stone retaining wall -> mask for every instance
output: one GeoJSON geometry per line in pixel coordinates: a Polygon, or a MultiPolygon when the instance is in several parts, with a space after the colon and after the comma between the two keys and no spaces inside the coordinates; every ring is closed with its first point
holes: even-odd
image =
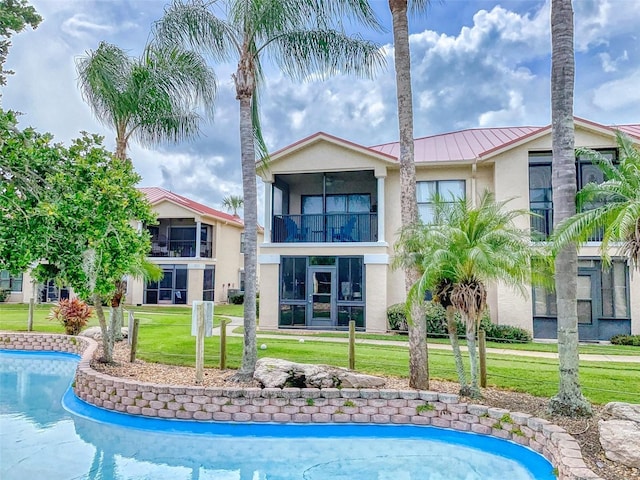
{"type": "Polygon", "coordinates": [[[375,389],[255,388],[237,388],[176,386],[148,383],[114,377],[94,371],[89,365],[97,344],[88,338],[59,335],[47,335],[6,333],[0,335],[0,348],[9,349],[66,351],[81,354],[82,358],[77,369],[74,387],[76,395],[88,403],[107,409],[134,415],[172,419],[232,422],[319,423],[359,423],[428,425],[494,436],[529,447],[545,456],[556,467],[560,480],[596,480],[600,478],[584,464],[579,445],[572,436],[562,428],[542,419],[527,414],[479,405],[460,403],[458,395],[427,391],[375,389]]]}

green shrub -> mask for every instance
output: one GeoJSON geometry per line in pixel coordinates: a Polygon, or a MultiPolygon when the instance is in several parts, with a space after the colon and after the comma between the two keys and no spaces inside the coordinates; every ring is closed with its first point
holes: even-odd
{"type": "Polygon", "coordinates": [[[485,330],[487,340],[500,343],[528,343],[532,341],[532,336],[530,332],[521,328],[507,325],[497,325],[489,322],[488,324],[481,324],[480,328],[485,330]]]}
{"type": "Polygon", "coordinates": [[[0,303],[4,302],[9,296],[10,294],[10,290],[0,289],[0,303]]]}
{"type": "Polygon", "coordinates": [[[640,335],[616,335],[610,338],[611,344],[621,345],[640,346],[640,335]]]}
{"type": "Polygon", "coordinates": [[[242,293],[240,294],[230,295],[229,297],[229,301],[231,304],[240,305],[244,303],[244,294],[242,293]]]}
{"type": "Polygon", "coordinates": [[[390,306],[387,310],[388,329],[391,331],[395,331],[406,332],[408,329],[408,327],[405,310],[405,303],[399,303],[390,306]]]}
{"type": "MultiPolygon", "coordinates": [[[[485,330],[487,339],[497,342],[504,343],[527,342],[532,341],[532,337],[529,332],[518,327],[503,325],[492,324],[488,310],[481,317],[480,329],[485,330]]],[[[431,337],[447,337],[448,333],[445,310],[441,305],[433,302],[426,302],[426,312],[427,334],[431,337]]],[[[388,328],[391,331],[407,332],[408,326],[406,315],[405,303],[391,305],[387,310],[388,328]]],[[[459,337],[464,337],[466,334],[466,326],[462,321],[458,313],[455,314],[456,328],[456,332],[459,337]]]]}

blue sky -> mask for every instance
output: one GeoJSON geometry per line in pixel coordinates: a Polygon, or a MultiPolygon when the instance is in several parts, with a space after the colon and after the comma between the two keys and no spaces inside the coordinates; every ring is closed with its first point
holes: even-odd
{"type": "MultiPolygon", "coordinates": [[[[549,1],[540,0],[434,0],[425,17],[410,19],[416,137],[468,128],[550,124],[549,87],[550,56],[549,1]]],[[[7,64],[16,74],[9,79],[2,96],[3,108],[24,112],[21,123],[55,135],[56,140],[67,143],[82,130],[104,134],[108,148],[113,148],[114,134],[96,121],[77,89],[74,59],[97,46],[102,40],[116,44],[136,56],[148,39],[151,23],[161,17],[166,0],[30,0],[45,20],[37,30],[24,32],[14,37],[7,64]]],[[[397,140],[397,130],[391,26],[387,0],[370,0],[389,32],[381,34],[361,33],[380,44],[388,59],[388,67],[372,81],[341,77],[296,85],[271,68],[267,70],[267,80],[261,101],[264,134],[270,149],[276,150],[320,130],[367,146],[397,140]]],[[[575,16],[576,70],[575,115],[604,124],[640,123],[640,10],[636,0],[574,0],[575,16]]],[[[148,149],[132,144],[129,153],[146,186],[161,186],[218,209],[225,194],[242,194],[239,154],[238,109],[231,78],[235,65],[214,65],[220,83],[215,122],[203,125],[203,137],[191,142],[148,149]]]]}

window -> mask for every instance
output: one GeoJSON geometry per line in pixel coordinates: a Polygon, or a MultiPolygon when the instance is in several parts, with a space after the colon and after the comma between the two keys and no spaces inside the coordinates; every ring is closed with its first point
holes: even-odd
{"type": "Polygon", "coordinates": [[[245,273],[242,269],[239,273],[239,287],[240,291],[244,292],[245,288],[245,273]]]}
{"type": "Polygon", "coordinates": [[[243,231],[240,236],[240,253],[244,253],[245,239],[245,234],[243,231]]]}
{"type": "MultiPolygon", "coordinates": [[[[531,217],[531,230],[534,239],[546,239],[551,234],[553,225],[552,176],[552,152],[530,152],[529,157],[529,189],[530,209],[535,215],[531,217]]],[[[605,179],[599,167],[586,158],[576,158],[576,182],[578,190],[582,189],[587,183],[602,183],[605,179]]],[[[615,162],[617,157],[615,150],[600,150],[599,153],[605,157],[615,162]]],[[[582,210],[596,208],[601,205],[598,203],[592,203],[578,207],[582,210]]],[[[601,240],[600,232],[593,240],[601,240]]]]}
{"type": "Polygon", "coordinates": [[[5,270],[0,270],[0,290],[3,290],[17,292],[21,292],[23,284],[23,274],[15,275],[11,275],[9,271],[5,270]]]}
{"type": "Polygon", "coordinates": [[[420,181],[416,183],[416,190],[419,216],[422,222],[429,223],[433,220],[433,199],[436,194],[445,202],[452,203],[456,200],[465,198],[465,180],[440,180],[438,181],[420,181]]]}
{"type": "Polygon", "coordinates": [[[205,266],[203,284],[203,301],[214,301],[215,274],[215,266],[205,266]]]}
{"type": "MultiPolygon", "coordinates": [[[[597,317],[612,319],[626,319],[630,318],[628,285],[627,280],[628,275],[626,262],[619,260],[613,260],[610,268],[603,270],[601,260],[593,260],[579,259],[578,264],[578,296],[579,310],[581,305],[587,305],[587,299],[589,308],[593,307],[597,317]],[[592,274],[595,288],[583,288],[587,281],[592,281],[588,276],[592,274]]],[[[534,287],[533,292],[533,317],[557,317],[556,296],[554,292],[547,292],[543,287],[534,287]]]]}

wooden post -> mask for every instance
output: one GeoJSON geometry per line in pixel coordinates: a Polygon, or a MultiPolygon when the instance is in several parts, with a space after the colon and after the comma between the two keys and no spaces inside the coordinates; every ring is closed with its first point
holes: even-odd
{"type": "Polygon", "coordinates": [[[349,324],[349,370],[355,370],[355,321],[350,319],[349,324]]]}
{"type": "Polygon", "coordinates": [[[35,304],[35,300],[33,297],[29,299],[29,301],[28,320],[27,331],[31,332],[33,329],[34,312],[35,304]]]}
{"type": "Polygon", "coordinates": [[[205,329],[204,308],[204,304],[200,303],[197,306],[197,324],[196,347],[196,385],[202,385],[204,373],[204,347],[205,329]]]}
{"type": "MultiPolygon", "coordinates": [[[[130,355],[130,361],[131,363],[135,362],[137,350],[138,337],[139,325],[139,319],[135,317],[132,323],[130,318],[130,324],[133,327],[130,327],[129,336],[131,340],[130,355]]],[[[130,312],[130,317],[134,315],[133,312],[130,312]]]]}
{"type": "Polygon", "coordinates": [[[226,369],[226,327],[229,319],[222,318],[220,328],[220,369],[222,370],[226,369]]]}
{"type": "Polygon", "coordinates": [[[479,347],[480,378],[480,386],[484,388],[486,387],[487,383],[486,354],[486,334],[485,330],[480,329],[478,333],[479,347]]]}

